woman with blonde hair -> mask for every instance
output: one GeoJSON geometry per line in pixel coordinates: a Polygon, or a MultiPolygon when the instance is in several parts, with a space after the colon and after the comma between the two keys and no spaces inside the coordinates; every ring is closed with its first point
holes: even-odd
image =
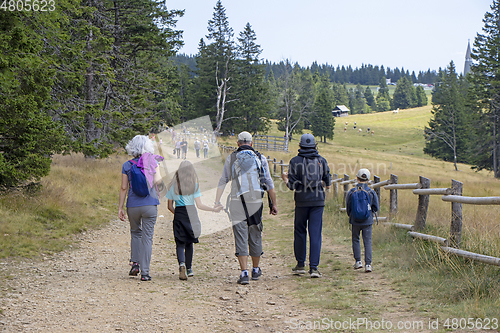
{"type": "Polygon", "coordinates": [[[201,235],[201,225],[196,208],[207,211],[219,212],[223,207],[214,208],[204,205],[201,201],[201,193],[197,174],[192,163],[185,159],[180,165],[167,188],[168,210],[174,214],[173,229],[176,246],[176,252],[179,265],[179,279],[184,280],[194,275],[192,268],[193,252],[193,243],[199,243],[198,237],[201,235]]]}
{"type": "Polygon", "coordinates": [[[141,281],[150,281],[149,269],[152,251],[152,242],[157,215],[157,207],[159,204],[159,198],[156,185],[162,182],[158,162],[163,160],[163,157],[154,154],[154,148],[152,143],[148,136],[142,135],[138,135],[129,141],[125,148],[133,158],[123,164],[122,169],[121,187],[119,197],[119,219],[125,222],[128,217],[130,223],[131,241],[131,253],[130,264],[132,267],[128,275],[137,276],[141,271],[141,281]],[[135,164],[144,175],[148,192],[145,196],[137,189],[132,188],[132,168],[135,164]],[[126,205],[127,211],[126,215],[123,207],[127,196],[127,201],[126,205]]]}

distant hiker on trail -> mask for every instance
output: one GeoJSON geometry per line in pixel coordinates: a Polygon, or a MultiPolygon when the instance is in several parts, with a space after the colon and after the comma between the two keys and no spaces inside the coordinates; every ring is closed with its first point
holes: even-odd
{"type": "Polygon", "coordinates": [[[187,158],[188,144],[186,137],[184,137],[182,143],[181,141],[182,158],[185,159],[187,158]]]}
{"type": "Polygon", "coordinates": [[[201,143],[198,138],[196,138],[194,144],[194,148],[196,153],[196,157],[199,158],[200,156],[201,143]]]}
{"type": "Polygon", "coordinates": [[[369,188],[367,183],[370,178],[370,171],[366,169],[360,169],[357,174],[358,184],[347,193],[346,200],[346,210],[349,217],[349,222],[352,226],[352,245],[355,262],[354,269],[359,269],[363,267],[361,260],[361,256],[360,241],[359,237],[361,231],[365,252],[365,272],[372,272],[372,248],[371,244],[372,236],[373,214],[379,210],[379,205],[378,198],[374,190],[369,188]]]}
{"type": "Polygon", "coordinates": [[[204,158],[208,158],[209,143],[206,137],[204,137],[204,139],[202,143],[203,150],[204,156],[204,158]]]}
{"type": "Polygon", "coordinates": [[[178,160],[180,157],[181,145],[181,141],[179,140],[175,142],[175,148],[178,160]]]}
{"type": "Polygon", "coordinates": [[[159,202],[156,184],[162,183],[158,162],[163,160],[163,157],[154,154],[154,149],[151,140],[146,135],[138,135],[129,141],[126,147],[128,154],[133,156],[133,159],[128,161],[123,164],[122,169],[121,187],[119,197],[119,219],[126,222],[127,217],[130,223],[131,241],[131,253],[130,264],[132,267],[128,275],[135,276],[141,271],[141,281],[150,281],[149,269],[151,258],[154,229],[157,217],[157,206],[159,202]],[[126,216],[123,206],[127,196],[127,214],[126,216]]]}
{"type": "Polygon", "coordinates": [[[329,191],[331,183],[331,175],[327,161],[317,151],[315,140],[313,135],[309,134],[302,134],[299,144],[300,149],[298,155],[290,160],[288,173],[283,173],[282,178],[290,190],[294,190],[295,208],[294,231],[294,251],[297,264],[291,271],[295,274],[305,274],[306,249],[307,239],[307,231],[309,231],[309,242],[310,246],[309,257],[309,273],[311,278],[318,278],[322,276],[318,269],[321,249],[323,212],[325,204],[325,195],[324,186],[329,191]]]}
{"type": "Polygon", "coordinates": [[[220,206],[213,208],[203,204],[201,201],[201,193],[198,178],[194,167],[192,163],[188,161],[183,161],[174,175],[168,187],[168,191],[166,197],[168,200],[168,210],[174,214],[173,225],[173,229],[176,246],[176,251],[179,268],[179,279],[186,280],[194,275],[192,268],[193,252],[193,243],[199,243],[198,238],[201,233],[201,225],[196,208],[207,211],[219,212],[223,208],[220,206]]]}
{"type": "Polygon", "coordinates": [[[240,264],[241,273],[237,283],[244,285],[249,284],[249,274],[247,268],[248,256],[251,256],[253,268],[251,274],[252,280],[258,280],[263,273],[259,266],[260,258],[263,253],[261,232],[263,228],[262,222],[263,204],[262,199],[266,190],[270,204],[270,214],[274,215],[278,214],[274,184],[270,174],[266,157],[255,151],[252,147],[252,135],[247,132],[240,132],[237,137],[238,149],[227,157],[217,190],[215,203],[216,207],[222,207],[220,200],[227,182],[231,181],[231,192],[227,199],[226,204],[233,227],[235,241],[236,255],[240,264]]]}

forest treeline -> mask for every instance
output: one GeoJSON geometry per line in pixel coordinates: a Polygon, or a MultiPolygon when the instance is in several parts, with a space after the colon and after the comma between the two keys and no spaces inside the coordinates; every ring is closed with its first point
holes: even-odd
{"type": "MultiPolygon", "coordinates": [[[[307,128],[322,141],[333,138],[335,122],[331,112],[336,105],[346,105],[352,114],[373,112],[427,105],[427,97],[422,86],[413,83],[435,83],[434,117],[426,131],[426,153],[449,160],[449,148],[454,147],[453,159],[475,164],[479,168],[494,169],[498,176],[498,105],[495,87],[494,62],[488,58],[489,47],[495,44],[498,33],[493,22],[482,37],[476,38],[474,54],[476,63],[465,83],[458,85],[467,91],[463,104],[446,107],[449,82],[444,79],[454,75],[452,68],[418,73],[369,65],[358,68],[313,64],[307,68],[285,60],[279,63],[271,63],[260,58],[262,49],[249,22],[236,34],[230,24],[221,0],[216,1],[212,18],[208,22],[207,34],[200,37],[197,54],[192,57],[177,53],[183,45],[182,31],[176,30],[176,23],[184,14],[184,10],[169,10],[163,0],[59,0],[42,12],[41,7],[19,10],[10,4],[0,10],[0,168],[0,186],[7,188],[34,183],[49,172],[52,154],[66,152],[80,152],[91,158],[104,158],[121,147],[134,135],[157,131],[166,126],[208,115],[217,134],[245,130],[254,133],[266,133],[273,118],[286,138],[307,128]],[[450,121],[450,116],[442,116],[451,109],[456,109],[451,126],[442,120],[450,121]],[[397,84],[393,94],[389,94],[388,79],[397,84]],[[480,153],[473,150],[474,141],[481,145],[480,153]],[[470,132],[463,135],[460,126],[469,128],[470,132]],[[462,145],[466,146],[467,160],[461,152],[462,145]]],[[[491,12],[484,17],[498,17],[498,1],[494,0],[491,12]]],[[[25,6],[30,0],[18,0],[25,6]]],[[[467,79],[456,76],[460,83],[467,79]]]]}
{"type": "MultiPolygon", "coordinates": [[[[419,71],[418,76],[414,71],[410,74],[409,70],[395,68],[394,70],[388,67],[368,64],[362,64],[361,68],[354,68],[350,65],[346,66],[337,65],[337,67],[327,64],[319,64],[315,61],[311,65],[305,68],[314,73],[317,72],[321,75],[328,73],[331,82],[346,84],[378,85],[383,77],[395,84],[398,80],[404,76],[410,79],[412,83],[417,83],[433,85],[436,80],[439,76],[440,67],[438,71],[429,69],[426,71],[419,71]]],[[[275,79],[282,76],[286,71],[286,61],[281,61],[277,63],[264,60],[266,72],[266,80],[270,72],[273,72],[275,79]]],[[[180,53],[172,57],[176,63],[187,65],[194,74],[197,68],[195,55],[191,55],[180,53]]]]}

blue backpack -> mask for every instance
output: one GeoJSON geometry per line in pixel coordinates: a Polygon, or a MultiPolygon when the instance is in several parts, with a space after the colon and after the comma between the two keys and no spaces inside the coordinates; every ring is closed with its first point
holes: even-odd
{"type": "Polygon", "coordinates": [[[359,222],[364,221],[370,217],[372,213],[371,208],[370,196],[369,192],[365,190],[362,186],[358,186],[356,190],[352,193],[351,200],[350,205],[351,203],[351,214],[354,220],[359,222]]]}
{"type": "Polygon", "coordinates": [[[141,168],[137,166],[137,162],[133,160],[129,160],[132,164],[130,171],[130,185],[133,191],[137,196],[142,197],[146,197],[149,193],[149,188],[147,182],[146,177],[141,168]]]}

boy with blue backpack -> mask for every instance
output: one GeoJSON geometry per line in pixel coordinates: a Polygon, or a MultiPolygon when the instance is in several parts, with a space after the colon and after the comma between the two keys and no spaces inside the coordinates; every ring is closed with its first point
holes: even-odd
{"type": "Polygon", "coordinates": [[[379,205],[378,198],[374,190],[369,188],[367,183],[370,178],[370,170],[362,168],[358,171],[357,176],[358,184],[347,193],[346,200],[346,210],[349,217],[349,222],[352,226],[352,245],[355,262],[354,269],[359,269],[363,267],[361,260],[360,233],[362,232],[363,243],[365,250],[365,272],[372,272],[372,248],[371,244],[372,234],[373,216],[379,209],[379,205]]]}

